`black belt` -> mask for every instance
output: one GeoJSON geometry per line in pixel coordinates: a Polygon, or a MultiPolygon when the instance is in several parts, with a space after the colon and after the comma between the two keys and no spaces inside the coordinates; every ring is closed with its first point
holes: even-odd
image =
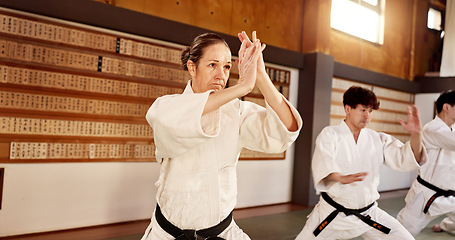
{"type": "Polygon", "coordinates": [[[367,210],[375,204],[373,203],[363,208],[359,209],[349,209],[337,203],[332,199],[324,192],[320,192],[324,200],[336,209],[336,210],[332,212],[329,216],[322,221],[319,226],[315,229],[313,233],[316,238],[320,233],[338,214],[338,213],[343,212],[347,216],[354,215],[367,224],[372,227],[386,234],[388,234],[391,230],[391,229],[372,220],[370,216],[361,215],[361,213],[367,210]]]}
{"type": "Polygon", "coordinates": [[[428,212],[429,208],[436,198],[440,197],[441,196],[447,197],[451,196],[455,196],[455,191],[451,190],[445,190],[438,188],[440,187],[435,186],[428,182],[424,180],[419,176],[417,176],[417,181],[424,186],[436,192],[428,201],[425,206],[423,212],[426,214],[428,212]]]}
{"type": "Polygon", "coordinates": [[[171,235],[177,240],[225,240],[217,236],[225,230],[230,224],[232,220],[232,212],[222,221],[218,224],[212,227],[200,230],[183,230],[174,225],[167,220],[163,215],[158,204],[157,203],[155,214],[156,221],[157,221],[161,228],[171,235]]]}

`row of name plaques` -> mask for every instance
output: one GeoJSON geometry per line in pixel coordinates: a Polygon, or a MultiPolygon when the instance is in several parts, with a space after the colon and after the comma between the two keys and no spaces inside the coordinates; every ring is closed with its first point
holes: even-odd
{"type": "Polygon", "coordinates": [[[154,158],[155,148],[153,144],[141,145],[143,144],[105,144],[83,143],[57,143],[35,142],[11,142],[10,153],[10,159],[107,159],[111,158],[118,159],[127,159],[131,158],[136,159],[141,159],[154,158]]]}
{"type": "MultiPolygon", "coordinates": [[[[38,142],[11,142],[10,149],[10,154],[9,158],[14,161],[27,160],[40,160],[47,159],[70,160],[87,160],[110,159],[122,159],[145,160],[155,158],[155,147],[153,143],[147,144],[105,144],[83,143],[60,143],[38,142]]],[[[254,159],[260,159],[264,157],[263,153],[257,152],[246,149],[242,151],[241,157],[245,159],[249,158],[254,159]]],[[[278,159],[282,158],[283,154],[277,153],[279,154],[268,154],[268,158],[278,159]]]]}
{"type": "MultiPolygon", "coordinates": [[[[42,17],[3,9],[0,13],[0,150],[9,152],[0,154],[0,162],[109,161],[149,161],[154,160],[153,132],[145,120],[146,111],[156,98],[164,95],[181,93],[190,77],[188,73],[180,68],[180,56],[182,48],[149,41],[79,25],[46,19],[42,17]]],[[[277,88],[286,98],[289,94],[290,71],[267,67],[267,72],[277,88]]],[[[284,154],[267,154],[245,150],[241,154],[241,159],[284,159],[284,154]]],[[[260,95],[259,89],[255,88],[250,96],[243,99],[265,106],[264,100],[260,95]]],[[[238,80],[238,70],[234,65],[228,85],[232,87],[238,80]]]]}
{"type": "MultiPolygon", "coordinates": [[[[156,61],[165,62],[179,65],[180,61],[181,49],[162,46],[137,40],[124,38],[103,33],[50,22],[31,19],[23,16],[18,16],[10,15],[6,12],[0,12],[0,33],[37,40],[42,40],[53,43],[60,43],[65,45],[82,47],[90,49],[99,50],[156,61]]],[[[28,44],[19,44],[9,41],[2,41],[0,44],[0,53],[9,58],[25,59],[34,62],[44,62],[48,61],[57,65],[66,65],[70,67],[83,68],[94,70],[96,65],[96,70],[109,72],[122,73],[129,75],[133,74],[132,63],[104,57],[100,60],[100,56],[63,51],[58,51],[51,48],[45,48],[28,44]]],[[[290,71],[267,67],[267,71],[272,81],[283,83],[290,83],[290,71]]],[[[233,73],[238,73],[234,66],[233,73]]],[[[140,76],[146,76],[146,74],[136,74],[140,76]]]]}

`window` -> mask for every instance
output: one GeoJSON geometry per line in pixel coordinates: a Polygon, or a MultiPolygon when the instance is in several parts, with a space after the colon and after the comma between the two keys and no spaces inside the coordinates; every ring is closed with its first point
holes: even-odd
{"type": "Polygon", "coordinates": [[[441,11],[435,9],[430,7],[428,11],[427,20],[427,26],[429,29],[433,29],[438,31],[442,31],[442,16],[441,11]]]}
{"type": "Polygon", "coordinates": [[[331,15],[331,27],[351,35],[376,43],[383,44],[384,15],[383,17],[384,1],[386,0],[332,0],[331,15]]]}

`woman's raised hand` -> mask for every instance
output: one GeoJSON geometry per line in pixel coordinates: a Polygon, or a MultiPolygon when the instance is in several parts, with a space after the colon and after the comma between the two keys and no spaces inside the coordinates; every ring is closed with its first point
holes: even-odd
{"type": "MultiPolygon", "coordinates": [[[[238,37],[239,39],[242,43],[243,45],[243,41],[246,40],[247,42],[247,44],[251,44],[256,41],[261,41],[257,38],[257,34],[256,31],[253,31],[252,36],[252,42],[249,38],[246,32],[244,31],[240,32],[242,33],[238,33],[238,37]]],[[[265,71],[265,66],[262,54],[262,51],[266,48],[266,44],[262,43],[261,44],[261,53],[259,58],[258,59],[258,63],[257,68],[258,72],[263,71],[265,71]]],[[[239,50],[239,58],[240,56],[241,52],[239,50]]]]}
{"type": "Polygon", "coordinates": [[[248,39],[243,39],[239,52],[239,59],[235,62],[238,64],[239,72],[239,80],[237,84],[245,87],[246,91],[245,95],[253,90],[256,83],[258,63],[258,60],[262,53],[262,49],[260,41],[258,40],[252,42],[248,39]]]}

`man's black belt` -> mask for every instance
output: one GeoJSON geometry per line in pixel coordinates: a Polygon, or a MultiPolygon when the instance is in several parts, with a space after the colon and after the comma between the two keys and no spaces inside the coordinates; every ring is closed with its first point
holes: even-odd
{"type": "Polygon", "coordinates": [[[419,176],[417,176],[417,181],[424,186],[436,192],[427,202],[425,206],[423,212],[426,214],[428,212],[429,208],[436,198],[443,196],[445,197],[454,196],[455,196],[455,191],[451,190],[444,190],[424,180],[419,176]]]}
{"type": "Polygon", "coordinates": [[[200,230],[183,230],[174,225],[167,220],[162,213],[158,204],[157,204],[155,213],[155,217],[157,222],[162,229],[174,237],[175,237],[175,240],[225,240],[217,236],[224,231],[230,224],[232,220],[232,212],[222,221],[218,224],[212,227],[200,230]]]}
{"type": "Polygon", "coordinates": [[[336,209],[336,210],[332,212],[329,216],[325,218],[313,232],[314,236],[317,237],[320,233],[338,214],[338,213],[343,212],[347,216],[354,215],[364,222],[368,225],[386,234],[388,234],[391,230],[391,229],[372,220],[370,216],[365,216],[361,214],[363,212],[367,210],[375,204],[373,203],[363,208],[359,209],[349,209],[337,203],[332,199],[324,192],[320,192],[324,200],[336,209]]]}

